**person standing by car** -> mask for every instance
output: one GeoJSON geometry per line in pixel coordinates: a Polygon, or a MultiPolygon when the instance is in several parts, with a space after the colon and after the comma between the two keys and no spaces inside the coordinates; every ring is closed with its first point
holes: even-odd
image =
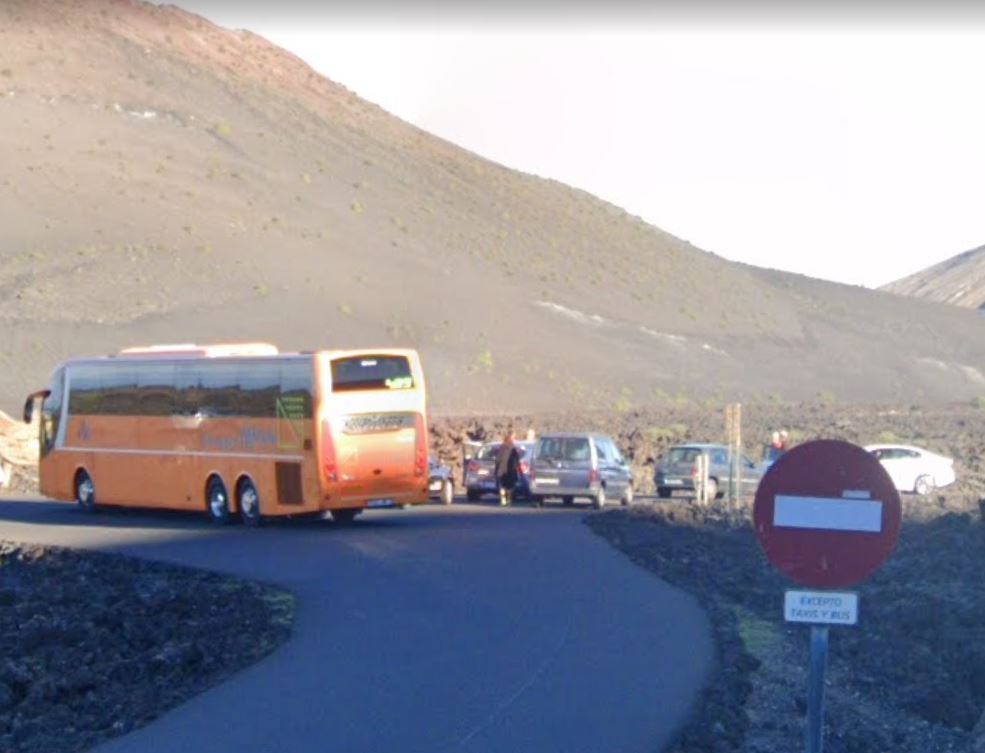
{"type": "Polygon", "coordinates": [[[515,444],[515,434],[511,429],[505,435],[497,456],[495,469],[497,485],[501,506],[507,506],[512,503],[514,491],[519,479],[519,453],[515,444]]]}

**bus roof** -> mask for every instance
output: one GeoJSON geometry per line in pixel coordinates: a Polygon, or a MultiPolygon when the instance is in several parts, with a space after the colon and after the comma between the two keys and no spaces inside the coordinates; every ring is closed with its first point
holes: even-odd
{"type": "Polygon", "coordinates": [[[215,357],[248,356],[267,356],[276,355],[280,352],[275,345],[259,342],[249,343],[229,343],[205,345],[187,344],[170,344],[132,347],[121,350],[118,355],[123,356],[152,356],[150,357],[177,355],[188,356],[215,357]]]}
{"type": "Polygon", "coordinates": [[[255,358],[290,358],[324,356],[331,360],[364,356],[383,355],[402,356],[417,360],[418,354],[416,349],[387,347],[289,352],[281,352],[275,345],[259,342],[249,343],[191,344],[165,344],[124,348],[117,353],[106,356],[84,357],[68,359],[65,363],[96,362],[112,362],[118,360],[190,359],[255,358]]]}

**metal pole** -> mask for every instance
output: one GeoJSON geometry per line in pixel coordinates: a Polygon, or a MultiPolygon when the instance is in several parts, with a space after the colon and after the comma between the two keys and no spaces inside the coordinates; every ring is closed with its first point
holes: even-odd
{"type": "Polygon", "coordinates": [[[811,625],[811,643],[807,698],[807,710],[806,743],[807,753],[823,753],[823,728],[824,682],[828,649],[829,630],[827,626],[811,625]]]}

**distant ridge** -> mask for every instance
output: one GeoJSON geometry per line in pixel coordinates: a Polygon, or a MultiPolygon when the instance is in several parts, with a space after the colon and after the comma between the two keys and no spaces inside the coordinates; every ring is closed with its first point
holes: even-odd
{"type": "Polygon", "coordinates": [[[110,353],[147,343],[265,341],[287,350],[392,345],[420,349],[435,413],[505,413],[616,408],[622,411],[665,401],[806,400],[906,403],[959,400],[985,394],[985,318],[962,309],[730,262],[684,241],[587,192],[505,167],[416,128],[319,74],[298,58],[251,33],[227,30],[177,8],[129,0],[1,0],[0,28],[0,409],[18,412],[27,393],[42,386],[54,364],[69,356],[110,353]]]}
{"type": "Polygon", "coordinates": [[[985,309],[985,245],[974,249],[964,252],[918,272],[885,285],[881,289],[886,291],[974,309],[985,309]]]}

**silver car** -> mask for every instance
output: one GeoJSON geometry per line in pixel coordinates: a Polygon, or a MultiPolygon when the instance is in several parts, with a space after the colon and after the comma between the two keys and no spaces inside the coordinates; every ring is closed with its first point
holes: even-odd
{"type": "Polygon", "coordinates": [[[571,505],[576,497],[588,497],[598,509],[612,501],[619,500],[625,505],[633,501],[632,475],[629,468],[612,439],[606,435],[568,433],[545,435],[539,438],[535,445],[530,470],[531,500],[539,507],[547,497],[560,497],[564,504],[571,505]]]}
{"type": "MultiPolygon", "coordinates": [[[[722,495],[729,482],[731,461],[731,455],[728,446],[716,444],[689,444],[671,447],[656,467],[654,481],[660,498],[670,498],[675,490],[685,490],[694,493],[697,474],[697,458],[703,454],[709,458],[709,498],[714,499],[722,495]]],[[[763,474],[762,468],[743,455],[740,460],[741,488],[744,495],[755,491],[763,474]]]]}

